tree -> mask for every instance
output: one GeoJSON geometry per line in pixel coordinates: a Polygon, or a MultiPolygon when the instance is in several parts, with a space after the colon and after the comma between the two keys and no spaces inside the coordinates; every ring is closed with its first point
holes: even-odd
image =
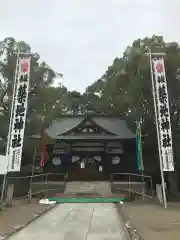
{"type": "MultiPolygon", "coordinates": [[[[158,155],[157,148],[157,141],[154,141],[154,137],[156,133],[152,92],[149,62],[149,58],[145,55],[146,51],[145,45],[151,48],[152,52],[166,52],[165,62],[168,85],[169,98],[171,110],[173,137],[174,146],[176,146],[179,141],[179,132],[180,100],[179,102],[180,86],[179,76],[180,70],[180,49],[178,43],[165,43],[162,36],[153,36],[150,38],[138,39],[133,42],[132,46],[127,47],[122,58],[116,58],[111,66],[109,66],[105,74],[97,81],[87,88],[87,93],[90,89],[92,95],[101,90],[101,97],[98,101],[98,105],[100,106],[100,111],[109,114],[121,115],[126,118],[133,130],[135,131],[135,120],[139,120],[142,119],[143,123],[143,131],[147,133],[148,137],[145,138],[144,149],[153,151],[154,155],[153,159],[157,159],[152,163],[157,170],[159,166],[157,155],[158,155]]],[[[175,185],[171,177],[172,174],[168,174],[170,185],[171,194],[177,193],[177,188],[173,188],[175,185]]],[[[180,150],[175,147],[175,155],[176,169],[178,170],[179,163],[178,158],[180,150]]],[[[152,161],[150,158],[148,161],[152,161]]]]}
{"type": "Polygon", "coordinates": [[[81,94],[79,92],[75,91],[68,91],[65,98],[67,109],[67,111],[71,113],[72,115],[76,115],[80,113],[81,111],[81,94]]]}
{"type": "MultiPolygon", "coordinates": [[[[36,53],[31,55],[31,65],[30,84],[29,93],[28,108],[26,125],[25,132],[25,143],[26,141],[26,136],[28,136],[40,132],[41,119],[43,115],[47,115],[47,110],[49,113],[47,118],[47,122],[50,123],[53,117],[55,105],[60,98],[60,90],[64,88],[63,86],[56,89],[51,86],[56,76],[56,72],[51,69],[45,62],[40,61],[40,56],[36,53]]],[[[0,135],[3,140],[3,144],[2,145],[3,149],[6,144],[8,132],[8,123],[10,115],[11,104],[12,100],[13,87],[17,56],[16,55],[17,50],[19,49],[24,52],[30,53],[31,49],[29,45],[22,41],[18,42],[13,38],[9,37],[4,39],[4,47],[0,53],[2,59],[0,63],[1,68],[0,69],[1,74],[0,83],[0,101],[1,109],[0,122],[1,124],[0,135]]],[[[24,149],[26,153],[28,152],[29,146],[28,144],[28,148],[24,149]]],[[[23,145],[26,146],[26,143],[23,145]]]]}

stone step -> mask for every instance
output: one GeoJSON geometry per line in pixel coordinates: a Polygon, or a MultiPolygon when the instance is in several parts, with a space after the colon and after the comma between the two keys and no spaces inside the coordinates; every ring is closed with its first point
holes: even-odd
{"type": "Polygon", "coordinates": [[[111,194],[111,186],[109,182],[70,182],[66,184],[66,185],[65,193],[89,193],[106,194],[111,194]]]}

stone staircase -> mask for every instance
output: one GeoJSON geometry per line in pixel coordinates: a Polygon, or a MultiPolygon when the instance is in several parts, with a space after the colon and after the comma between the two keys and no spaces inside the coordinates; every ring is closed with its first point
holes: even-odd
{"type": "Polygon", "coordinates": [[[84,182],[80,181],[82,182],[67,182],[64,194],[89,194],[106,195],[111,195],[111,186],[110,182],[84,182]]]}

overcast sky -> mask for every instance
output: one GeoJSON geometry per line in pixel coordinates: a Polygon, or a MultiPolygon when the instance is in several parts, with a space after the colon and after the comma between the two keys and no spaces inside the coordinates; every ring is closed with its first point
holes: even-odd
{"type": "Polygon", "coordinates": [[[165,40],[179,41],[180,35],[179,25],[180,15],[180,0],[83,0],[9,0],[0,0],[0,41],[9,36],[15,37],[18,40],[24,40],[32,46],[32,50],[40,53],[42,60],[45,60],[55,71],[64,73],[64,84],[71,89],[75,89],[82,92],[85,88],[100,77],[111,63],[116,56],[121,56],[127,45],[130,45],[136,39],[140,37],[150,36],[154,34],[164,36],[165,40]]]}

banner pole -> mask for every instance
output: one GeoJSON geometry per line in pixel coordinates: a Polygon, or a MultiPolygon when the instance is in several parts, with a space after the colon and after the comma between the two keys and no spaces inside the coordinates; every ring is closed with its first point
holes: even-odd
{"type": "MultiPolygon", "coordinates": [[[[152,53],[150,48],[148,46],[147,48],[149,52],[148,54],[149,56],[150,64],[151,76],[153,97],[154,106],[155,114],[156,128],[157,132],[158,148],[159,153],[160,167],[161,176],[162,188],[163,197],[164,207],[167,208],[167,203],[166,194],[165,185],[163,169],[162,160],[161,148],[160,143],[161,145],[160,141],[160,137],[159,130],[157,110],[156,103],[155,89],[154,84],[153,68],[152,63],[152,53]]],[[[165,54],[160,54],[163,55],[165,54]]]]}
{"type": "Polygon", "coordinates": [[[145,194],[144,189],[145,191],[144,187],[145,187],[144,174],[144,170],[142,169],[141,173],[143,186],[142,187],[142,200],[146,199],[145,198],[145,194]]]}

